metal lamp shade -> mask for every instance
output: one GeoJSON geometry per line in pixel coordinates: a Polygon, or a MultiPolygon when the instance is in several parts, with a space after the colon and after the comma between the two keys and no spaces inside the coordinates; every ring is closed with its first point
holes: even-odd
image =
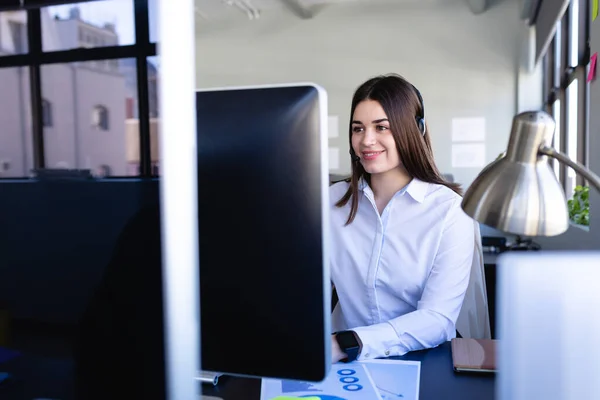
{"type": "Polygon", "coordinates": [[[506,155],[487,166],[478,176],[463,197],[462,208],[470,216],[481,223],[508,233],[526,236],[555,236],[567,230],[569,222],[566,198],[563,190],[548,162],[548,157],[539,152],[540,147],[550,145],[555,126],[554,120],[545,112],[527,112],[517,115],[514,119],[506,155]]]}

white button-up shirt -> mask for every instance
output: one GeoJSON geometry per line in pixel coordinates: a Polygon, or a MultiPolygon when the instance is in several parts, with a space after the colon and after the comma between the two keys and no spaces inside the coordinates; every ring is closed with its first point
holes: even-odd
{"type": "Polygon", "coordinates": [[[352,329],[358,334],[364,346],[358,360],[402,355],[410,351],[434,347],[456,336],[455,325],[469,281],[474,249],[474,222],[460,207],[461,197],[447,187],[413,179],[405,188],[396,193],[380,215],[371,189],[364,181],[360,182],[358,211],[353,222],[346,226],[351,202],[341,208],[334,206],[350,185],[345,181],[330,186],[331,260],[331,277],[340,298],[332,317],[333,331],[352,329]]]}

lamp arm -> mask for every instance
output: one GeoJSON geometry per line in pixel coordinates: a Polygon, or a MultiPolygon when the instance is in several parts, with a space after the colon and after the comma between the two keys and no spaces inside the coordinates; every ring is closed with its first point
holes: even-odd
{"type": "Polygon", "coordinates": [[[589,169],[577,162],[572,160],[566,155],[562,153],[551,147],[543,146],[539,149],[539,153],[540,153],[553,158],[560,162],[565,164],[574,170],[579,174],[583,176],[596,190],[600,192],[600,177],[594,173],[589,169]]]}

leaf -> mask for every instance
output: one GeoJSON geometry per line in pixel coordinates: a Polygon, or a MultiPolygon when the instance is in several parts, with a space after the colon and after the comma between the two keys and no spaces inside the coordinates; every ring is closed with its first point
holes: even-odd
{"type": "Polygon", "coordinates": [[[571,200],[570,198],[567,202],[570,220],[575,223],[581,225],[589,226],[589,186],[585,186],[577,185],[574,189],[573,196],[571,200]]]}

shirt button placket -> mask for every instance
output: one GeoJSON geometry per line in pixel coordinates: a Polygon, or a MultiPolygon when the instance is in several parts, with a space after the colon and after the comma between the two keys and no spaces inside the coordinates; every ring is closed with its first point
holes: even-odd
{"type": "Polygon", "coordinates": [[[379,323],[379,305],[377,304],[376,285],[376,278],[380,260],[381,249],[383,241],[383,232],[381,219],[378,218],[377,230],[375,240],[375,244],[373,247],[373,255],[371,258],[372,262],[370,267],[369,276],[369,287],[371,302],[371,319],[373,324],[379,323]]]}

